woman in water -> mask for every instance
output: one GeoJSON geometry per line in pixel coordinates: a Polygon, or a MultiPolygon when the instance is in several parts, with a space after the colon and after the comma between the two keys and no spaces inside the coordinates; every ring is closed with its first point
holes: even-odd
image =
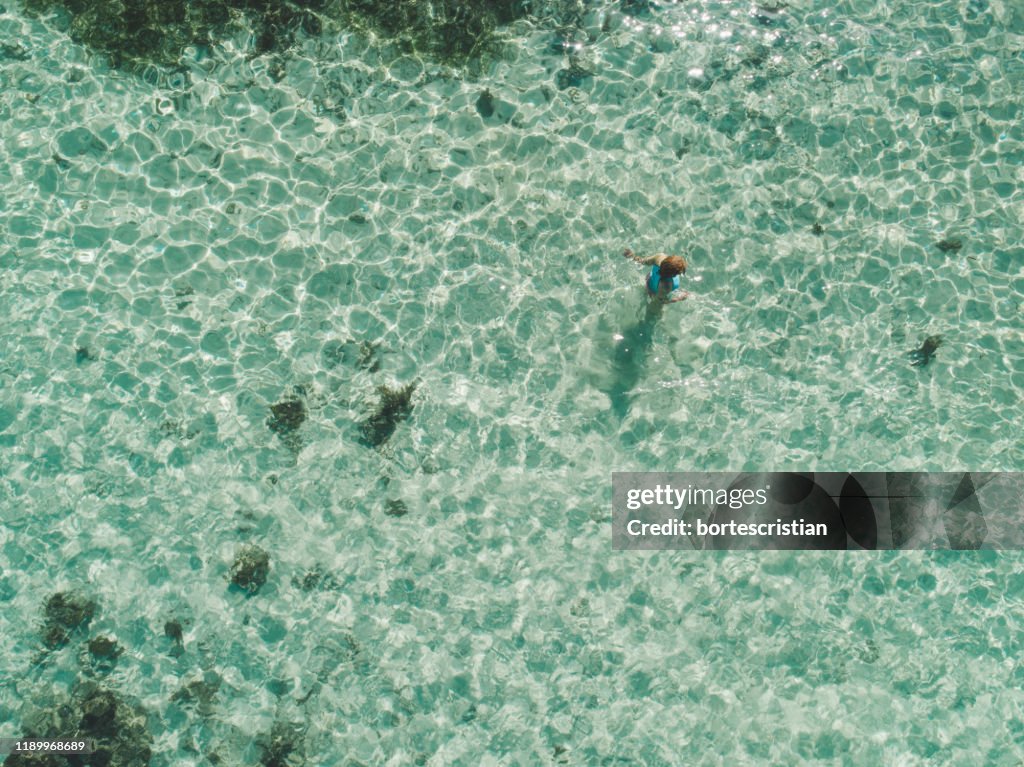
{"type": "Polygon", "coordinates": [[[666,304],[684,300],[689,294],[679,289],[680,283],[679,276],[685,273],[687,265],[683,257],[658,254],[645,258],[638,257],[632,250],[627,248],[622,255],[642,265],[652,267],[645,284],[649,297],[642,318],[624,328],[614,335],[614,348],[612,354],[613,379],[609,388],[604,390],[610,397],[613,411],[623,418],[628,414],[631,398],[631,392],[644,375],[646,358],[652,346],[655,329],[666,304]]]}
{"type": "Polygon", "coordinates": [[[684,300],[689,295],[686,291],[679,291],[680,286],[679,275],[685,274],[687,267],[686,261],[681,256],[669,256],[661,253],[645,258],[639,258],[631,249],[627,248],[622,255],[640,264],[653,266],[646,280],[647,294],[662,304],[684,300]],[[678,291],[678,295],[672,296],[678,291]]]}

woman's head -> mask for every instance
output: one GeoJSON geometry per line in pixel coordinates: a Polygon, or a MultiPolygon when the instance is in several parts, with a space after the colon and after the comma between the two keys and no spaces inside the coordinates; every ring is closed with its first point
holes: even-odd
{"type": "Polygon", "coordinates": [[[661,261],[659,268],[659,272],[662,279],[670,280],[680,274],[685,274],[687,267],[686,261],[681,256],[669,256],[661,261]]]}

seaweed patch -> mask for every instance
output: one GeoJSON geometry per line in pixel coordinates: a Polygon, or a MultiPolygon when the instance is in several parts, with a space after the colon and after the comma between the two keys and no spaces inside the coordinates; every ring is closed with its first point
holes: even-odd
{"type": "Polygon", "coordinates": [[[331,341],[324,345],[322,353],[325,366],[330,369],[343,365],[351,366],[370,372],[377,372],[380,368],[379,343],[367,341],[358,342],[350,339],[343,342],[337,341],[331,341]]]}
{"type": "Polygon", "coordinates": [[[911,358],[911,365],[917,367],[922,367],[927,365],[934,357],[937,349],[944,344],[941,336],[935,335],[927,338],[919,349],[914,350],[908,353],[911,358]]]}
{"type": "Polygon", "coordinates": [[[121,654],[121,650],[117,642],[103,635],[99,635],[91,639],[88,644],[89,653],[94,657],[98,659],[115,659],[121,654]]]}
{"type": "Polygon", "coordinates": [[[114,669],[123,651],[117,641],[104,635],[99,635],[90,639],[87,645],[87,652],[81,654],[81,658],[92,670],[102,673],[109,673],[114,669]]]}
{"type": "Polygon", "coordinates": [[[495,101],[493,96],[489,90],[485,89],[479,96],[476,102],[476,110],[484,119],[488,119],[494,114],[495,108],[495,101]]]}
{"type": "Polygon", "coordinates": [[[190,285],[186,285],[175,289],[174,294],[177,301],[176,308],[181,311],[193,303],[194,290],[190,285]]]}
{"type": "Polygon", "coordinates": [[[184,683],[171,697],[171,701],[186,705],[195,705],[198,711],[205,716],[212,714],[218,693],[222,685],[222,677],[214,671],[210,670],[205,672],[200,676],[184,683]]]}
{"type": "Polygon", "coordinates": [[[260,763],[261,767],[287,767],[292,764],[304,764],[303,745],[304,727],[297,723],[279,721],[274,723],[271,732],[258,739],[261,751],[260,763]]]}
{"type": "Polygon", "coordinates": [[[75,362],[79,365],[98,360],[98,356],[89,347],[83,346],[78,346],[75,351],[75,362]]]}
{"type": "Polygon", "coordinates": [[[298,452],[302,446],[301,438],[298,431],[307,418],[307,412],[304,402],[296,396],[277,403],[271,406],[271,416],[266,423],[269,429],[278,436],[282,443],[294,452],[298,452]]]}
{"type": "Polygon", "coordinates": [[[43,638],[46,645],[52,649],[67,643],[73,633],[88,626],[95,614],[97,605],[94,601],[83,594],[75,591],[54,593],[47,601],[44,607],[44,615],[43,638]]]}
{"type": "Polygon", "coordinates": [[[335,590],[340,587],[333,575],[325,571],[321,564],[317,564],[305,572],[301,577],[297,575],[292,577],[292,584],[303,591],[308,592],[315,590],[335,590]]]}
{"type": "MultiPolygon", "coordinates": [[[[207,48],[240,29],[249,27],[255,55],[285,51],[294,44],[300,32],[309,36],[320,35],[328,23],[356,30],[371,30],[397,44],[399,48],[417,52],[448,65],[461,65],[473,58],[495,54],[500,46],[496,28],[526,15],[529,8],[528,0],[395,0],[385,3],[367,0],[174,0],[26,0],[26,9],[37,14],[62,10],[69,35],[77,42],[106,55],[114,67],[141,71],[148,65],[174,67],[187,47],[207,48]]],[[[20,49],[4,45],[0,55],[18,57],[20,49]]]]}
{"type": "Polygon", "coordinates": [[[377,447],[385,443],[394,433],[398,425],[410,416],[413,408],[412,399],[416,386],[415,382],[396,389],[383,385],[378,387],[381,400],[376,410],[364,421],[360,424],[361,444],[371,447],[377,447]]]}
{"type": "Polygon", "coordinates": [[[171,641],[172,645],[168,653],[173,657],[180,657],[184,652],[184,644],[183,629],[180,621],[176,619],[172,619],[165,622],[164,627],[164,636],[171,641]]]}
{"type": "Polygon", "coordinates": [[[49,741],[69,738],[72,733],[78,739],[92,740],[93,752],[89,757],[74,755],[59,756],[43,752],[14,752],[3,762],[8,767],[47,767],[61,765],[103,765],[107,767],[133,767],[150,764],[153,740],[147,729],[149,712],[113,691],[89,682],[77,686],[71,698],[58,698],[38,712],[27,717],[23,738],[49,741]]]}
{"type": "Polygon", "coordinates": [[[250,596],[256,594],[266,582],[270,563],[269,554],[259,546],[247,545],[238,552],[232,566],[230,578],[231,584],[247,592],[250,596]]]}
{"type": "Polygon", "coordinates": [[[376,0],[343,0],[343,13],[349,25],[356,28],[367,27],[410,51],[415,51],[443,64],[460,65],[471,59],[496,55],[501,45],[497,27],[525,16],[531,6],[528,0],[394,0],[384,4],[376,0]]]}
{"type": "Polygon", "coordinates": [[[318,16],[328,4],[328,0],[292,0],[288,2],[273,2],[269,0],[93,0],[26,0],[26,10],[45,14],[60,8],[66,11],[68,31],[72,39],[106,55],[114,67],[142,69],[147,64],[174,66],[187,46],[209,47],[239,24],[242,13],[248,18],[254,32],[255,53],[286,49],[292,44],[299,29],[316,34],[320,28],[318,16]]]}

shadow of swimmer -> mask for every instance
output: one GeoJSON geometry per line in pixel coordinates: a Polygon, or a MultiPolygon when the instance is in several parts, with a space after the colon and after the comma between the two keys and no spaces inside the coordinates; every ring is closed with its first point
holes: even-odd
{"type": "Polygon", "coordinates": [[[611,400],[612,411],[622,420],[628,415],[634,390],[644,376],[656,326],[663,313],[664,303],[644,299],[646,304],[642,317],[638,321],[623,328],[613,336],[613,346],[611,352],[611,378],[605,392],[611,400]]]}

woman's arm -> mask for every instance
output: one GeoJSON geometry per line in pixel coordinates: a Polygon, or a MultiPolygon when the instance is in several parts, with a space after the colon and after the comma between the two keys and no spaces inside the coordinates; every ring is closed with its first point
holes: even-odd
{"type": "Polygon", "coordinates": [[[626,257],[641,265],[652,265],[660,262],[660,259],[665,257],[661,254],[642,258],[638,256],[630,249],[626,248],[623,254],[626,257]]]}

